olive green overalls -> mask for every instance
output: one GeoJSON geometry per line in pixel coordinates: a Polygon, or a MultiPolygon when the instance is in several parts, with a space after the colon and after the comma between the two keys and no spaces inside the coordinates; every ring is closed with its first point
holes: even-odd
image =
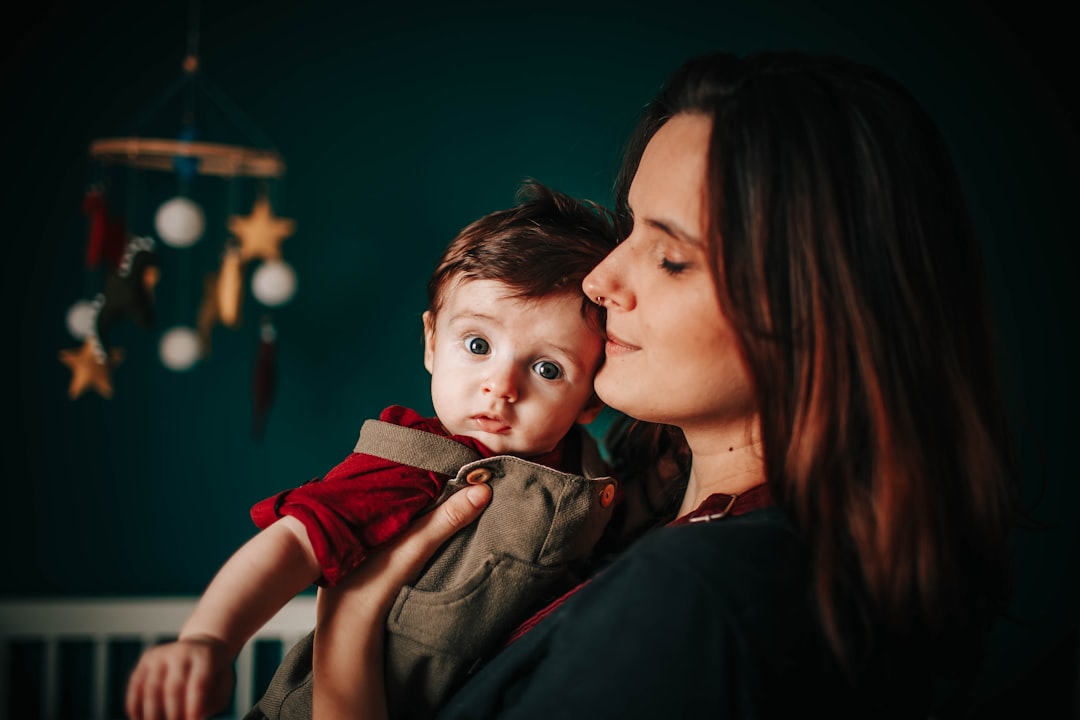
{"type": "MultiPolygon", "coordinates": [[[[567,474],[509,455],[481,458],[473,450],[448,438],[375,420],[365,421],[355,451],[451,476],[441,499],[471,483],[488,482],[494,494],[478,520],[457,533],[435,556],[415,584],[401,589],[387,619],[385,646],[385,677],[388,709],[392,718],[429,718],[481,662],[525,619],[578,581],[573,568],[588,557],[611,516],[616,483],[589,433],[577,427],[582,437],[582,475],[567,474]]],[[[260,702],[245,716],[245,720],[310,720],[312,712],[312,652],[314,632],[309,634],[287,653],[260,702]]]]}

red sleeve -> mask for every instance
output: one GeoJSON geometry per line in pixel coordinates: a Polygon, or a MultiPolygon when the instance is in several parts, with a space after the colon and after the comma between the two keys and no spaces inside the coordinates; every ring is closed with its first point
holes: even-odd
{"type": "MultiPolygon", "coordinates": [[[[439,498],[449,478],[444,475],[395,463],[372,455],[353,453],[321,479],[317,478],[294,489],[281,492],[258,503],[251,510],[251,518],[261,530],[285,515],[293,516],[303,523],[323,572],[318,584],[332,587],[358,565],[372,549],[396,536],[402,528],[439,498]]],[[[381,421],[447,436],[437,419],[424,417],[412,410],[401,406],[390,406],[380,414],[381,421]]],[[[470,437],[453,437],[471,447],[486,458],[491,452],[470,437]]]]}
{"type": "Polygon", "coordinates": [[[371,549],[392,538],[412,519],[433,503],[441,493],[447,477],[402,465],[369,455],[353,453],[321,480],[311,481],[295,489],[279,493],[256,504],[250,512],[257,527],[265,528],[283,515],[291,515],[303,523],[323,572],[319,584],[332,587],[359,564],[371,549]]]}

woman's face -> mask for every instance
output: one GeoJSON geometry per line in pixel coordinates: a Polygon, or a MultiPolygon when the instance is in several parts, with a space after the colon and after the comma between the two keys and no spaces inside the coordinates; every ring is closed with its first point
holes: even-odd
{"type": "Polygon", "coordinates": [[[585,293],[607,307],[606,359],[595,381],[596,392],[605,403],[637,419],[676,425],[687,432],[745,426],[755,412],[748,377],[731,327],[721,311],[707,254],[707,212],[706,175],[711,119],[701,114],[682,114],[670,119],[648,143],[629,192],[629,204],[634,220],[632,233],[582,281],[585,293]]]}

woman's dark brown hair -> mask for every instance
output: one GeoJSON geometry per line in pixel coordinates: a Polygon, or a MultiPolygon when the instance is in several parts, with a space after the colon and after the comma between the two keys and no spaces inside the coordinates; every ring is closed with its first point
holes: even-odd
{"type": "Polygon", "coordinates": [[[974,649],[994,614],[1002,611],[1012,585],[1008,544],[1017,467],[995,369],[995,347],[979,248],[948,149],[931,119],[907,90],[881,72],[838,58],[772,52],[742,58],[720,53],[693,59],[676,72],[646,111],[630,144],[616,191],[616,210],[623,236],[628,230],[627,193],[646,143],[667,120],[679,113],[700,113],[713,119],[709,163],[710,233],[717,289],[723,310],[738,332],[760,410],[766,476],[771,492],[806,539],[814,556],[817,598],[826,634],[842,663],[857,673],[865,655],[895,647],[974,649]]]}

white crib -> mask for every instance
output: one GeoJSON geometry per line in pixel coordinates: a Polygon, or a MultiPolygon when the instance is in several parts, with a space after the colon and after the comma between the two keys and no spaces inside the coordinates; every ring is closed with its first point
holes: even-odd
{"type": "MultiPolygon", "coordinates": [[[[0,601],[0,720],[110,720],[123,717],[122,687],[142,648],[173,638],[192,611],[198,598],[163,598],[25,599],[0,601]]],[[[257,633],[240,654],[235,665],[237,682],[231,711],[214,717],[219,718],[242,716],[266,688],[259,678],[268,678],[282,655],[315,626],[315,596],[302,594],[293,600],[257,633]]]]}

